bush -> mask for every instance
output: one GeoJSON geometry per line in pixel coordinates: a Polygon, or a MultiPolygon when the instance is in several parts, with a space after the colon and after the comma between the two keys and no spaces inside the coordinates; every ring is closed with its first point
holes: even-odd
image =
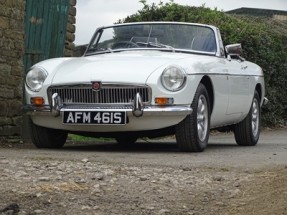
{"type": "Polygon", "coordinates": [[[266,95],[270,102],[268,105],[263,107],[262,112],[263,126],[273,127],[287,125],[287,70],[287,23],[272,20],[265,18],[250,17],[227,14],[216,9],[209,9],[204,6],[200,7],[184,6],[171,2],[165,4],[161,3],[157,5],[155,4],[148,5],[145,0],[140,0],[143,4],[143,8],[136,13],[127,17],[119,22],[159,21],[174,21],[200,23],[208,24],[216,26],[220,29],[224,44],[241,43],[244,50],[243,57],[261,66],[264,72],[266,87],[266,95]]]}

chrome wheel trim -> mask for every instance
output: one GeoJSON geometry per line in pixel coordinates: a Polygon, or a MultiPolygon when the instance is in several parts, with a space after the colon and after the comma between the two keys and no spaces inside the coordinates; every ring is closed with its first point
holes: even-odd
{"type": "Polygon", "coordinates": [[[260,118],[259,120],[260,115],[259,110],[259,105],[258,100],[254,98],[252,105],[251,115],[251,119],[252,133],[255,138],[258,134],[259,130],[259,122],[260,118]]]}
{"type": "Polygon", "coordinates": [[[207,135],[208,125],[208,110],[207,101],[204,95],[200,95],[198,102],[197,113],[197,125],[198,137],[202,142],[205,141],[207,135]]]}

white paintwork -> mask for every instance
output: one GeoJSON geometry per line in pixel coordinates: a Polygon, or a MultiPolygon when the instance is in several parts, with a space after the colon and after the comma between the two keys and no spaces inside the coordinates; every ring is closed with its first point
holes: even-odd
{"type": "MultiPolygon", "coordinates": [[[[159,96],[174,97],[174,105],[186,105],[190,106],[198,85],[204,76],[209,77],[212,83],[214,95],[214,103],[211,118],[211,128],[237,123],[244,119],[250,108],[256,85],[260,83],[262,90],[261,105],[265,94],[263,73],[260,67],[248,61],[233,60],[229,60],[223,56],[212,56],[187,53],[165,52],[158,50],[128,50],[122,52],[101,54],[77,58],[69,58],[51,59],[37,64],[34,66],[44,68],[49,74],[41,91],[37,93],[31,91],[26,87],[26,98],[27,104],[30,104],[30,97],[37,96],[43,97],[48,105],[47,88],[52,85],[65,85],[87,83],[94,81],[100,81],[104,83],[135,84],[143,84],[152,87],[152,101],[151,105],[154,105],[154,98],[159,96]],[[183,68],[187,74],[187,82],[184,88],[177,92],[172,92],[168,91],[162,86],[160,77],[164,69],[171,65],[177,65],[183,68]]],[[[130,116],[130,123],[124,126],[93,126],[89,125],[81,126],[67,126],[62,124],[61,117],[54,117],[49,114],[39,115],[33,112],[32,119],[35,124],[46,127],[60,129],[75,131],[96,131],[100,132],[146,130],[162,128],[169,126],[175,125],[185,118],[182,116],[148,116],[138,117],[130,116]]]]}

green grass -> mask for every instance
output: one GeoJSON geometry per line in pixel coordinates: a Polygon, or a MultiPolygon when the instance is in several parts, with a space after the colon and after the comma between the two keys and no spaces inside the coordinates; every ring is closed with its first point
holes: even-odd
{"type": "Polygon", "coordinates": [[[100,142],[113,141],[113,138],[101,138],[89,137],[78,135],[73,134],[69,134],[68,137],[68,139],[74,142],[100,142]]]}

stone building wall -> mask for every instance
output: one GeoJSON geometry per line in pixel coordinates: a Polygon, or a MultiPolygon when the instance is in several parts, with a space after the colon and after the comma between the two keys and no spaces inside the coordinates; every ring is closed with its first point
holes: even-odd
{"type": "MultiPolygon", "coordinates": [[[[22,110],[23,102],[23,84],[25,75],[23,61],[24,51],[25,11],[25,0],[0,0],[0,136],[7,136],[22,135],[23,125],[23,114],[22,110]]],[[[76,8],[76,0],[70,0],[70,8],[68,20],[64,56],[72,56],[73,54],[75,36],[76,8]]]]}
{"type": "Polygon", "coordinates": [[[23,69],[24,41],[24,31],[25,1],[21,0],[0,0],[0,76],[0,135],[19,135],[21,131],[22,117],[22,102],[23,98],[22,91],[24,70],[23,69]]]}
{"type": "Polygon", "coordinates": [[[67,29],[66,36],[65,49],[64,56],[68,57],[72,57],[75,47],[74,43],[75,39],[75,34],[76,26],[75,28],[76,18],[76,6],[77,0],[70,0],[70,6],[68,18],[67,29]]]}

